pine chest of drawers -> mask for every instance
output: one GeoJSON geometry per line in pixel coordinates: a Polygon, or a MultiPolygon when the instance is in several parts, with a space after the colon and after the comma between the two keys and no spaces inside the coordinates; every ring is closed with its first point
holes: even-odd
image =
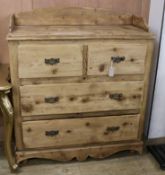
{"type": "Polygon", "coordinates": [[[48,158],[62,161],[66,161],[75,158],[79,160],[84,160],[88,157],[103,158],[120,151],[129,150],[133,150],[141,153],[143,149],[143,131],[147,101],[147,96],[153,49],[153,35],[148,30],[142,19],[131,15],[111,15],[109,11],[97,9],[71,8],[64,9],[50,9],[38,10],[17,14],[12,17],[10,29],[8,37],[10,56],[10,62],[11,76],[13,88],[13,96],[15,129],[16,159],[17,163],[29,158],[48,158]]]}

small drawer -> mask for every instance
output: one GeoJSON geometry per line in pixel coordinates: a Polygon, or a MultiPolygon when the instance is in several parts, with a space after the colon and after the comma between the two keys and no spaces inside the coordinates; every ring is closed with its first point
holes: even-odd
{"type": "Polygon", "coordinates": [[[23,141],[25,148],[51,147],[59,147],[84,145],[102,143],[108,143],[116,141],[133,140],[138,140],[139,120],[139,115],[127,115],[125,116],[113,116],[88,118],[68,119],[45,120],[43,121],[33,121],[23,122],[23,141]]]}
{"type": "Polygon", "coordinates": [[[20,86],[21,100],[21,106],[22,116],[40,115],[55,114],[79,113],[84,112],[90,112],[120,110],[133,110],[140,109],[142,100],[143,92],[143,81],[122,81],[120,82],[117,81],[113,82],[109,82],[77,83],[68,83],[52,84],[32,85],[20,86]]]}
{"type": "Polygon", "coordinates": [[[54,77],[75,76],[81,76],[82,74],[82,46],[81,46],[77,44],[20,44],[18,48],[18,64],[19,78],[25,78],[54,77]]]}
{"type": "Polygon", "coordinates": [[[123,43],[119,42],[115,42],[101,43],[93,44],[89,45],[89,53],[88,58],[89,56],[88,65],[88,75],[108,75],[109,70],[112,65],[114,69],[114,76],[117,75],[123,75],[140,74],[144,74],[145,60],[147,48],[147,45],[143,44],[138,44],[132,43],[128,41],[128,42],[123,43]]]}

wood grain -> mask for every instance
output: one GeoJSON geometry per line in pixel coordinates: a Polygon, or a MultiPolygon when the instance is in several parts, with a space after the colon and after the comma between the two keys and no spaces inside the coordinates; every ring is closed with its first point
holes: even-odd
{"type": "Polygon", "coordinates": [[[26,148],[51,147],[58,148],[74,146],[79,146],[93,144],[105,143],[117,141],[132,140],[136,140],[138,135],[139,117],[138,115],[128,116],[113,116],[99,117],[71,119],[63,119],[51,120],[35,121],[23,122],[23,141],[26,148]],[[50,131],[52,134],[49,135],[50,131]],[[55,133],[53,136],[53,132],[55,133]]]}
{"type": "Polygon", "coordinates": [[[31,78],[58,77],[81,76],[83,67],[86,69],[86,74],[95,76],[98,75],[108,75],[108,73],[112,57],[117,56],[124,56],[125,60],[118,63],[114,63],[113,65],[115,69],[115,76],[118,75],[144,74],[144,66],[145,57],[147,49],[147,44],[137,41],[133,42],[129,41],[119,41],[115,42],[111,41],[93,43],[89,42],[89,52],[83,49],[83,43],[74,44],[71,42],[67,44],[63,43],[58,43],[53,42],[49,44],[44,43],[28,44],[20,44],[18,50],[19,72],[19,78],[31,78]],[[58,58],[60,62],[54,65],[49,65],[45,63],[45,59],[53,59],[58,58]],[[87,53],[89,56],[88,67],[85,68],[87,61],[87,53]],[[84,61],[82,65],[82,60],[84,61]],[[65,50],[65,52],[62,51],[65,50]]]}
{"type": "Polygon", "coordinates": [[[40,158],[56,160],[61,161],[65,161],[63,162],[69,161],[75,158],[77,159],[75,160],[83,161],[87,159],[89,157],[93,158],[98,159],[106,158],[116,153],[127,150],[131,151],[135,151],[139,153],[140,154],[142,154],[143,150],[143,143],[140,141],[136,142],[126,143],[121,143],[105,145],[98,146],[98,145],[83,147],[72,148],[56,149],[37,150],[25,151],[17,151],[16,153],[16,157],[17,163],[19,163],[24,160],[32,158],[40,158]]]}
{"type": "Polygon", "coordinates": [[[26,12],[18,13],[14,15],[14,22],[16,26],[76,26],[80,25],[87,26],[100,26],[121,25],[133,25],[145,30],[148,31],[148,28],[144,21],[142,17],[138,17],[134,15],[130,15],[126,14],[118,15],[117,13],[113,13],[109,10],[97,8],[92,8],[78,7],[72,7],[68,8],[52,8],[40,9],[34,10],[30,12],[26,12]]]}
{"type": "Polygon", "coordinates": [[[105,41],[107,39],[149,39],[153,38],[153,34],[149,33],[145,30],[141,29],[141,28],[130,25],[112,25],[108,26],[102,26],[104,27],[98,26],[86,26],[82,27],[74,26],[65,26],[67,27],[61,26],[40,26],[36,27],[32,26],[25,27],[21,26],[17,26],[16,30],[15,30],[8,34],[7,40],[20,40],[22,41],[25,40],[33,40],[33,41],[37,40],[41,41],[46,40],[60,40],[58,39],[64,40],[73,39],[77,40],[81,39],[85,40],[86,39],[97,39],[105,41]],[[101,31],[104,30],[104,32],[101,31]]]}
{"type": "Polygon", "coordinates": [[[130,74],[128,75],[135,74],[144,74],[144,64],[147,48],[147,44],[138,44],[138,40],[135,45],[131,42],[127,41],[121,41],[121,44],[119,41],[115,42],[110,41],[109,43],[107,42],[102,42],[95,44],[93,44],[89,45],[89,54],[88,71],[88,75],[108,75],[108,72],[112,63],[112,57],[123,57],[126,59],[122,61],[117,63],[113,63],[113,66],[115,70],[114,75],[125,75],[130,74]]]}
{"type": "Polygon", "coordinates": [[[143,81],[134,81],[130,82],[106,82],[98,83],[100,82],[90,83],[70,83],[39,85],[29,85],[20,87],[21,98],[22,110],[22,116],[37,115],[58,114],[84,112],[107,111],[113,110],[134,109],[139,109],[141,106],[141,101],[143,85],[143,81]],[[45,98],[58,98],[58,100],[54,100],[54,102],[45,102],[45,98]],[[113,99],[113,94],[121,94],[121,97],[117,97],[113,99]],[[129,91],[127,90],[129,86],[129,91]]]}
{"type": "Polygon", "coordinates": [[[153,58],[154,46],[154,42],[152,41],[148,41],[148,49],[146,57],[145,66],[146,67],[145,72],[144,81],[144,85],[143,94],[144,92],[143,101],[143,105],[141,109],[141,115],[142,113],[141,117],[140,126],[139,134],[139,138],[143,139],[144,135],[144,130],[145,122],[146,112],[148,100],[148,95],[149,95],[148,91],[150,87],[149,88],[152,68],[153,58]]]}
{"type": "Polygon", "coordinates": [[[20,97],[19,86],[18,69],[18,42],[9,42],[8,45],[10,52],[10,70],[12,86],[12,94],[14,110],[14,117],[18,119],[14,120],[15,126],[15,131],[16,145],[18,149],[22,149],[23,148],[22,137],[22,128],[21,124],[22,120],[20,112],[20,97]]]}
{"type": "Polygon", "coordinates": [[[16,26],[43,26],[53,26],[51,25],[57,26],[61,26],[65,25],[68,26],[81,25],[85,26],[86,25],[90,26],[97,25],[105,26],[121,24],[131,24],[132,19],[132,15],[117,15],[116,13],[112,13],[110,10],[102,9],[96,8],[98,9],[92,8],[79,8],[71,7],[69,8],[56,8],[36,9],[29,13],[30,12],[24,12],[15,14],[15,22],[16,26]]]}
{"type": "Polygon", "coordinates": [[[18,57],[19,65],[18,69],[19,73],[19,78],[24,78],[55,77],[76,76],[80,76],[82,75],[83,57],[82,53],[83,47],[82,45],[75,44],[69,43],[71,44],[56,44],[54,43],[50,44],[46,44],[42,43],[44,44],[20,44],[18,48],[18,57]],[[47,62],[51,59],[56,60],[58,60],[58,62],[54,64],[49,63],[51,64],[45,62],[47,59],[47,62]]]}
{"type": "Polygon", "coordinates": [[[87,77],[88,61],[88,45],[83,45],[83,53],[82,51],[83,55],[83,69],[82,73],[83,75],[83,79],[86,79],[87,77]]]}
{"type": "Polygon", "coordinates": [[[73,82],[77,83],[90,82],[100,82],[110,81],[114,82],[123,81],[143,81],[144,77],[144,75],[143,74],[137,75],[132,74],[131,76],[129,75],[117,75],[113,77],[105,76],[88,76],[84,79],[83,77],[65,77],[47,78],[36,78],[20,79],[20,85],[24,86],[25,85],[32,85],[47,84],[64,83],[68,83],[73,82]]]}

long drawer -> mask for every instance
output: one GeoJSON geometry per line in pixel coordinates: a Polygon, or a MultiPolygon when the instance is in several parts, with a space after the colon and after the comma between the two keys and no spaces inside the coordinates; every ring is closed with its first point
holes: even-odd
{"type": "Polygon", "coordinates": [[[143,92],[143,81],[123,81],[119,82],[118,81],[114,82],[104,82],[82,83],[66,83],[54,84],[32,85],[20,86],[21,102],[21,110],[23,116],[55,114],[60,114],[73,113],[102,111],[119,110],[125,110],[140,109],[142,100],[143,92]]]}
{"type": "Polygon", "coordinates": [[[20,44],[18,48],[18,63],[19,61],[18,68],[18,73],[20,78],[27,78],[50,77],[77,76],[81,76],[82,74],[82,64],[83,60],[82,51],[82,46],[77,44],[20,44]]]}
{"type": "Polygon", "coordinates": [[[25,148],[51,147],[71,146],[80,145],[100,143],[107,143],[116,141],[131,140],[138,140],[139,119],[140,115],[127,115],[125,116],[112,116],[91,118],[63,119],[49,120],[37,121],[33,121],[23,122],[23,141],[25,148]]]}

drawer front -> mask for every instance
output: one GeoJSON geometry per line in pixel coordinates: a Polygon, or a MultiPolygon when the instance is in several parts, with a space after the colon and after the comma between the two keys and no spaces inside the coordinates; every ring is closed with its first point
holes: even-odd
{"type": "Polygon", "coordinates": [[[88,65],[88,75],[108,75],[109,70],[111,65],[113,66],[114,70],[114,75],[144,74],[145,59],[146,55],[147,47],[145,44],[133,44],[128,42],[124,43],[117,43],[111,42],[106,44],[102,43],[101,43],[89,45],[89,53],[88,58],[89,56],[88,65]]]}
{"type": "Polygon", "coordinates": [[[35,121],[29,121],[23,123],[23,141],[26,148],[49,147],[55,147],[81,145],[99,143],[106,143],[115,141],[130,140],[136,140],[138,137],[139,119],[139,115],[130,115],[132,116],[126,115],[128,116],[121,116],[99,117],[94,118],[62,119],[53,120],[35,121]]]}
{"type": "Polygon", "coordinates": [[[19,76],[21,78],[28,78],[49,77],[53,77],[72,76],[81,76],[82,74],[82,46],[81,46],[77,44],[46,44],[20,44],[18,48],[19,76]]]}
{"type": "Polygon", "coordinates": [[[142,93],[143,81],[124,81],[122,82],[108,82],[86,83],[66,83],[43,85],[28,85],[20,87],[21,97],[21,108],[23,116],[35,115],[58,114],[73,113],[86,112],[103,111],[118,110],[123,110],[140,109],[141,105],[142,97],[142,93]]]}

